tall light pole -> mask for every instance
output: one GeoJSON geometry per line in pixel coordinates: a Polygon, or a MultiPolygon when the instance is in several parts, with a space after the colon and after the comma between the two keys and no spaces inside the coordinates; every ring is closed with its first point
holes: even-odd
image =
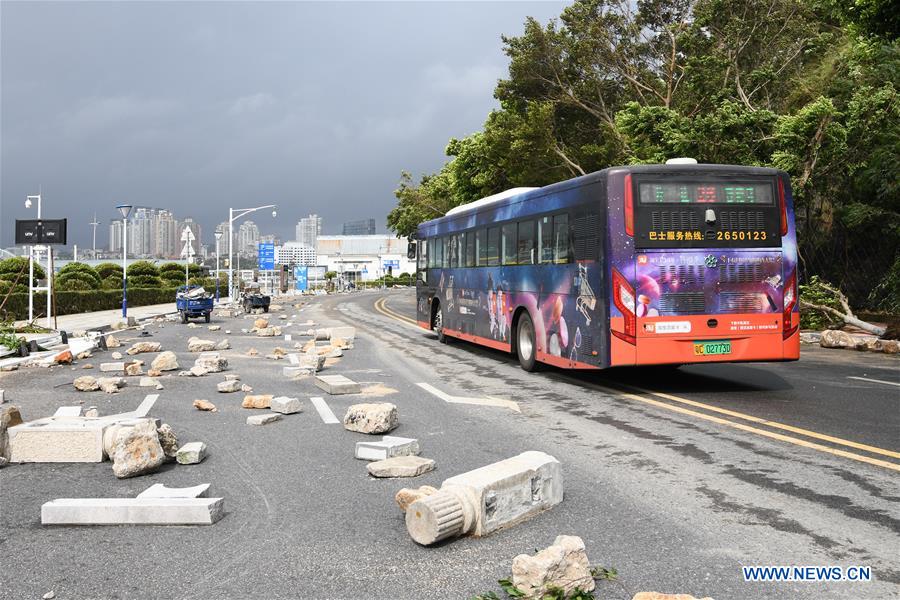
{"type": "Polygon", "coordinates": [[[214,235],[216,243],[216,286],[215,299],[218,304],[220,298],[219,283],[219,243],[223,233],[220,229],[216,229],[214,235]]]}
{"type": "Polygon", "coordinates": [[[96,237],[97,227],[100,223],[96,218],[96,213],[94,213],[93,220],[89,224],[93,227],[92,242],[92,258],[96,260],[96,237]]]}
{"type": "Polygon", "coordinates": [[[272,208],[272,215],[274,219],[277,215],[277,205],[264,205],[259,207],[249,208],[243,208],[237,209],[233,208],[229,208],[229,253],[228,276],[228,280],[229,298],[233,303],[235,299],[235,294],[233,276],[233,239],[234,235],[233,228],[233,222],[255,211],[270,208],[272,208]]]}
{"type": "MultiPolygon", "coordinates": [[[[29,322],[32,322],[34,318],[33,313],[34,271],[34,246],[29,246],[28,250],[29,254],[29,322]]],[[[25,208],[30,208],[35,200],[37,203],[37,219],[41,219],[42,194],[40,186],[38,195],[26,195],[25,208]]],[[[51,296],[49,288],[50,275],[49,271],[46,275],[48,279],[47,294],[47,317],[49,326],[50,314],[50,302],[51,296]]],[[[48,270],[50,265],[49,256],[49,245],[48,248],[48,270]]]]}
{"type": "Polygon", "coordinates": [[[116,206],[123,218],[122,258],[123,270],[123,274],[122,285],[123,289],[122,304],[122,315],[123,319],[127,319],[127,264],[126,260],[127,250],[127,223],[128,217],[133,207],[132,205],[118,205],[116,206]]]}

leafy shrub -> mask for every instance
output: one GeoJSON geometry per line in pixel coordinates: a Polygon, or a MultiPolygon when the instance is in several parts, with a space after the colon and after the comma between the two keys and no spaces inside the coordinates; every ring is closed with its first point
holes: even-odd
{"type": "Polygon", "coordinates": [[[162,287],[162,282],[159,276],[142,274],[135,275],[129,275],[128,278],[127,284],[129,288],[158,288],[162,287]]]}
{"type": "MultiPolygon", "coordinates": [[[[21,272],[20,282],[27,282],[29,270],[27,257],[12,257],[0,261],[0,279],[13,282],[21,272]]],[[[44,279],[46,275],[45,271],[38,262],[34,262],[34,275],[36,279],[44,279]]]]}
{"type": "Polygon", "coordinates": [[[90,291],[94,289],[90,282],[84,280],[76,276],[67,277],[58,279],[55,285],[57,291],[90,291]]]}
{"type": "Polygon", "coordinates": [[[114,289],[122,290],[122,280],[121,273],[117,276],[118,275],[112,275],[101,280],[101,289],[106,290],[116,290],[114,289]]]}
{"type": "Polygon", "coordinates": [[[97,265],[94,269],[102,281],[114,275],[120,280],[122,279],[122,269],[121,265],[115,263],[108,262],[97,265]]]}
{"type": "Polygon", "coordinates": [[[56,285],[58,289],[62,289],[75,290],[79,289],[84,290],[99,289],[101,284],[101,279],[94,269],[83,263],[70,263],[61,268],[56,278],[56,285]],[[81,282],[78,284],[69,283],[76,281],[81,282]]]}
{"type": "MultiPolygon", "coordinates": [[[[817,276],[812,276],[808,284],[799,284],[800,301],[831,307],[837,310],[842,310],[840,303],[832,293],[822,287],[823,281],[817,276]]],[[[802,329],[809,329],[820,330],[839,326],[843,323],[834,316],[812,308],[801,306],[800,314],[801,320],[800,325],[802,329]]]]}
{"type": "Polygon", "coordinates": [[[148,261],[138,261],[129,265],[127,269],[127,275],[129,279],[138,276],[148,276],[158,278],[159,274],[159,269],[152,263],[148,261]]]}
{"type": "MultiPolygon", "coordinates": [[[[121,290],[66,291],[56,290],[56,315],[74,314],[92,311],[118,309],[121,305],[122,295],[121,290]]],[[[139,288],[133,289],[129,287],[127,297],[129,306],[133,307],[159,304],[172,303],[174,307],[176,289],[172,288],[139,288]]],[[[28,293],[15,293],[10,294],[3,309],[4,318],[15,319],[23,319],[27,317],[28,307],[28,293]]],[[[45,293],[35,293],[34,304],[40,316],[46,303],[45,293]]]]}

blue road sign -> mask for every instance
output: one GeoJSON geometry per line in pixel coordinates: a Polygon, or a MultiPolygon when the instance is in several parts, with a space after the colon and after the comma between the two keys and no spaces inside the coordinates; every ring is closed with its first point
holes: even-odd
{"type": "Polygon", "coordinates": [[[300,291],[304,291],[308,289],[308,266],[295,266],[294,268],[295,286],[296,290],[300,291]]]}
{"type": "Polygon", "coordinates": [[[270,271],[275,270],[275,256],[274,243],[258,243],[258,270],[263,271],[270,271]]]}

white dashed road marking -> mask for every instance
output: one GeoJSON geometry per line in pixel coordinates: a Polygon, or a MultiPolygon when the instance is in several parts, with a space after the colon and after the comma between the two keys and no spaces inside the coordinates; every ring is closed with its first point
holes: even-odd
{"type": "Polygon", "coordinates": [[[324,423],[329,424],[336,424],[340,422],[322,397],[311,397],[310,399],[324,423]]]}
{"type": "Polygon", "coordinates": [[[520,412],[517,402],[491,397],[478,398],[458,397],[452,396],[426,383],[417,383],[418,386],[448,403],[501,407],[510,409],[516,412],[520,412]]]}
{"type": "Polygon", "coordinates": [[[855,376],[849,376],[846,378],[857,380],[872,382],[896,386],[900,387],[900,383],[881,380],[855,376]]]}

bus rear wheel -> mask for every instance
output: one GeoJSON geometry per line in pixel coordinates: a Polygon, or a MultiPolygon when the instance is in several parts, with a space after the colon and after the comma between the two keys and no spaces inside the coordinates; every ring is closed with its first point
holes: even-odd
{"type": "Polygon", "coordinates": [[[520,365],[523,370],[530,372],[537,370],[535,334],[533,323],[528,313],[523,313],[518,321],[516,335],[516,349],[520,365]]]}

